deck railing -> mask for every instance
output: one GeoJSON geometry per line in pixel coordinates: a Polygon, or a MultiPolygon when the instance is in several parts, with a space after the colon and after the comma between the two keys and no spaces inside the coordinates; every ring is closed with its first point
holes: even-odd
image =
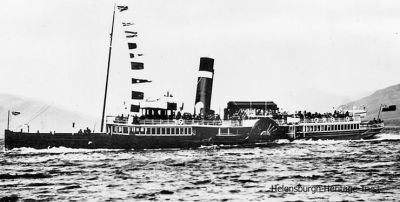
{"type": "MultiPolygon", "coordinates": [[[[361,121],[361,118],[359,117],[355,117],[339,118],[335,118],[331,117],[333,118],[322,118],[306,119],[302,119],[299,121],[293,123],[297,123],[334,123],[341,123],[352,122],[357,121],[357,122],[361,121]]],[[[282,119],[276,119],[278,120],[274,120],[280,125],[285,125],[290,123],[282,119]]]]}
{"type": "Polygon", "coordinates": [[[361,118],[359,117],[355,117],[337,118],[332,117],[330,118],[323,118],[305,119],[301,120],[300,123],[331,123],[344,122],[361,121],[361,118]]]}
{"type": "MultiPolygon", "coordinates": [[[[129,124],[152,125],[205,125],[218,126],[222,125],[231,126],[243,126],[246,120],[198,120],[192,119],[188,120],[182,119],[174,120],[176,119],[141,119],[135,123],[132,119],[128,119],[128,117],[124,117],[108,116],[107,119],[107,123],[122,124],[129,124]]],[[[303,119],[297,123],[343,123],[348,122],[361,121],[361,117],[332,118],[325,118],[303,119]]],[[[275,121],[280,125],[285,125],[289,122],[286,122],[282,119],[276,119],[275,121]]]]}
{"type": "Polygon", "coordinates": [[[142,119],[135,123],[135,122],[125,117],[122,120],[120,117],[108,116],[106,120],[108,124],[127,124],[154,125],[206,125],[217,126],[222,125],[237,126],[241,126],[243,125],[243,121],[237,120],[191,120],[180,119],[176,120],[162,119],[142,119]]]}
{"type": "Polygon", "coordinates": [[[139,121],[139,124],[150,125],[177,125],[175,124],[182,125],[222,125],[224,121],[220,120],[186,120],[182,119],[176,120],[172,120],[154,119],[145,119],[139,121]]]}

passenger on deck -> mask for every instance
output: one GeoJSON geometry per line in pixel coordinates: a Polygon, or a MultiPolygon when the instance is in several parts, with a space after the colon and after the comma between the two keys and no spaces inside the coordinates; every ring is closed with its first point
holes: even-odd
{"type": "Polygon", "coordinates": [[[176,116],[176,119],[181,119],[181,113],[179,111],[176,116]]]}
{"type": "Polygon", "coordinates": [[[133,118],[133,120],[132,124],[139,124],[139,119],[137,115],[136,114],[133,118]]]}
{"type": "Polygon", "coordinates": [[[85,134],[90,134],[91,132],[91,130],[87,127],[84,131],[85,134]]]}

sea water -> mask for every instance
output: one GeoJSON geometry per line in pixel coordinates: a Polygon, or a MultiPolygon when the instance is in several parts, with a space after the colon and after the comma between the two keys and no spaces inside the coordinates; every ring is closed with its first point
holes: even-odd
{"type": "Polygon", "coordinates": [[[30,148],[22,148],[4,151],[4,140],[0,140],[0,200],[22,200],[65,201],[69,200],[84,201],[198,201],[366,201],[397,201],[400,197],[400,134],[380,134],[376,140],[341,141],[313,141],[309,140],[281,141],[264,148],[234,148],[206,147],[188,150],[146,150],[142,151],[126,150],[53,148],[37,150],[30,148]]]}

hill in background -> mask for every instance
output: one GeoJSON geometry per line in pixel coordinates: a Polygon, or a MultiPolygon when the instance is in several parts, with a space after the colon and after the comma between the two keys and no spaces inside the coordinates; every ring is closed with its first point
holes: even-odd
{"type": "Polygon", "coordinates": [[[8,110],[21,112],[18,116],[10,115],[10,129],[20,131],[21,129],[26,132],[29,124],[30,132],[37,132],[35,131],[48,132],[52,131],[61,132],[76,132],[80,129],[88,127],[92,130],[96,127],[98,130],[100,123],[100,121],[93,117],[76,112],[48,103],[27,98],[22,98],[17,96],[6,94],[0,94],[0,138],[4,138],[4,131],[7,127],[7,116],[8,110]],[[71,127],[73,122],[75,123],[75,128],[71,127]]]}
{"type": "Polygon", "coordinates": [[[400,126],[400,84],[396,84],[398,85],[391,86],[377,91],[370,95],[358,100],[348,103],[344,106],[348,109],[350,109],[354,106],[358,107],[359,106],[365,106],[367,110],[367,118],[372,119],[377,118],[381,104],[388,105],[397,105],[397,111],[387,112],[381,112],[379,117],[385,121],[385,125],[396,125],[400,126]]]}

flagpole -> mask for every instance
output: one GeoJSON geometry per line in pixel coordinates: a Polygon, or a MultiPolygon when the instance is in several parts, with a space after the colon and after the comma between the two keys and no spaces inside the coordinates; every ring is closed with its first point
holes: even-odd
{"type": "Polygon", "coordinates": [[[102,117],[101,121],[101,125],[100,132],[103,132],[104,122],[105,112],[106,104],[107,92],[108,86],[109,72],[110,66],[111,52],[112,48],[113,32],[115,16],[115,9],[116,5],[114,4],[113,18],[112,23],[112,27],[110,37],[109,53],[108,60],[107,72],[106,79],[105,90],[103,106],[102,117]]]}
{"type": "Polygon", "coordinates": [[[10,110],[8,110],[8,114],[7,125],[7,130],[9,130],[10,116],[10,110]]]}
{"type": "Polygon", "coordinates": [[[378,118],[379,120],[380,114],[380,113],[382,109],[383,104],[381,104],[379,110],[377,119],[378,118]]]}

